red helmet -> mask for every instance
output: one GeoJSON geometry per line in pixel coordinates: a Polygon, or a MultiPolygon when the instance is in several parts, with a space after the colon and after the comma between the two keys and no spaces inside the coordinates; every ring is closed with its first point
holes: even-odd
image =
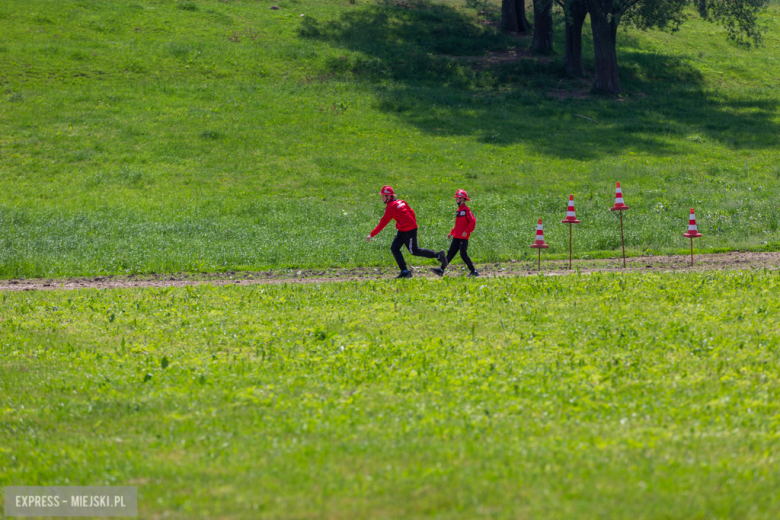
{"type": "Polygon", "coordinates": [[[395,195],[394,191],[392,187],[388,185],[384,185],[386,186],[383,186],[380,192],[383,195],[395,195]]]}
{"type": "Polygon", "coordinates": [[[457,190],[455,195],[454,198],[464,198],[468,201],[470,201],[470,197],[469,199],[467,192],[464,190],[460,189],[458,190],[457,190]]]}

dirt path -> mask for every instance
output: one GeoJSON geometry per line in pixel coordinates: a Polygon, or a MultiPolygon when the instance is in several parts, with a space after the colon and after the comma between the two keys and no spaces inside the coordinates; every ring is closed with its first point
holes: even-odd
{"type": "MultiPolygon", "coordinates": [[[[359,267],[335,269],[290,269],[255,272],[186,273],[134,276],[110,276],[52,279],[24,279],[0,280],[0,291],[69,290],[92,288],[102,289],[148,287],[176,287],[208,283],[215,285],[242,284],[318,283],[384,279],[391,279],[398,273],[396,268],[359,267]]],[[[690,256],[657,256],[628,258],[626,269],[622,269],[622,259],[617,258],[573,261],[573,267],[584,273],[602,271],[693,271],[739,269],[780,268],[780,253],[749,253],[734,252],[725,254],[695,255],[693,268],[689,264],[690,256]]],[[[503,276],[524,276],[537,274],[535,261],[514,261],[479,265],[478,269],[483,277],[488,278],[503,276]]],[[[561,275],[573,273],[568,268],[568,261],[543,261],[542,268],[545,275],[561,275]]],[[[428,270],[432,265],[412,266],[414,277],[438,278],[428,270]]],[[[458,258],[449,269],[446,276],[462,276],[465,272],[458,258]]]]}

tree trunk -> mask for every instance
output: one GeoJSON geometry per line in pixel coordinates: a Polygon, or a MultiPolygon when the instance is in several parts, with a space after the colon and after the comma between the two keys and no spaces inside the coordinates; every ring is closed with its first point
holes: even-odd
{"type": "Polygon", "coordinates": [[[516,10],[516,0],[502,0],[501,26],[504,30],[512,32],[519,32],[516,10]]]}
{"type": "Polygon", "coordinates": [[[517,7],[518,11],[518,17],[520,25],[524,28],[522,32],[525,32],[532,29],[533,25],[528,21],[526,14],[526,9],[525,0],[516,0],[517,7]]]}
{"type": "Polygon", "coordinates": [[[553,31],[552,8],[552,0],[534,0],[534,32],[531,50],[536,53],[551,53],[553,50],[553,31]]]}
{"type": "Polygon", "coordinates": [[[526,17],[525,12],[525,0],[502,0],[502,8],[501,27],[505,30],[512,32],[517,32],[522,33],[532,28],[526,17]]]}
{"type": "Polygon", "coordinates": [[[591,13],[591,26],[593,35],[594,49],[595,73],[594,90],[615,94],[620,92],[616,51],[616,41],[617,25],[614,20],[610,23],[603,17],[596,13],[591,13]]]}
{"type": "Polygon", "coordinates": [[[565,39],[565,54],[564,63],[567,73],[574,76],[583,76],[582,59],[582,27],[587,14],[587,6],[584,0],[573,0],[568,5],[568,11],[566,14],[565,39]]]}

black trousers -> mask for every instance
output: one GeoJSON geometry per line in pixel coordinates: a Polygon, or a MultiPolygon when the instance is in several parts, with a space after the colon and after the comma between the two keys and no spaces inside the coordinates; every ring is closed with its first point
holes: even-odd
{"type": "Polygon", "coordinates": [[[402,271],[407,269],[407,265],[401,251],[404,244],[413,256],[420,256],[428,258],[437,258],[437,253],[431,250],[418,248],[417,239],[417,227],[414,230],[402,232],[398,231],[391,245],[391,251],[399,267],[402,271]]]}
{"type": "Polygon", "coordinates": [[[448,264],[454,258],[459,250],[462,259],[471,272],[475,270],[473,263],[467,253],[469,239],[463,239],[453,238],[447,254],[448,264]]]}

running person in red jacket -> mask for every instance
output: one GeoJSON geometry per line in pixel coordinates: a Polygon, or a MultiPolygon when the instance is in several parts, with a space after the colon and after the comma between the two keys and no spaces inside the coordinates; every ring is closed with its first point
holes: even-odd
{"type": "Polygon", "coordinates": [[[401,271],[397,278],[411,278],[412,274],[408,269],[400,248],[405,245],[412,255],[438,259],[441,263],[442,273],[448,262],[443,250],[437,253],[432,250],[418,248],[417,240],[417,225],[415,213],[406,202],[397,199],[391,186],[384,186],[381,190],[382,202],[386,204],[384,215],[377,226],[366,238],[367,242],[383,230],[390,221],[395,219],[397,232],[391,246],[391,251],[401,271]]]}
{"type": "Polygon", "coordinates": [[[465,202],[470,200],[465,190],[457,190],[455,197],[458,207],[456,213],[455,226],[448,236],[452,241],[446,257],[447,262],[440,268],[433,268],[432,271],[439,276],[443,276],[445,267],[454,258],[459,250],[461,257],[470,271],[469,276],[474,277],[480,276],[467,253],[468,243],[471,233],[475,230],[476,219],[471,210],[466,206],[465,202]]]}

